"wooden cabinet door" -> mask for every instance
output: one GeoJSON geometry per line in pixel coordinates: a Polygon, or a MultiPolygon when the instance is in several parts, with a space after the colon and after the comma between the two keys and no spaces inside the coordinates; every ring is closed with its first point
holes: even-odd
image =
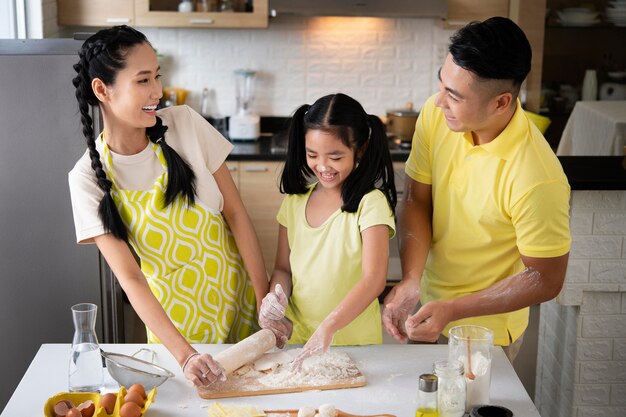
{"type": "Polygon", "coordinates": [[[507,17],[509,14],[509,0],[447,0],[448,10],[447,24],[451,26],[463,26],[472,21],[476,20],[481,21],[494,16],[502,16],[507,17]]]}
{"type": "Polygon", "coordinates": [[[134,5],[133,1],[125,0],[57,0],[58,10],[58,25],[88,26],[103,26],[105,27],[124,24],[129,25],[134,25],[134,5]]]}
{"type": "Polygon", "coordinates": [[[276,220],[276,216],[284,197],[279,190],[279,178],[282,171],[282,162],[257,161],[253,162],[239,162],[239,190],[244,204],[254,226],[260,242],[267,270],[271,273],[273,271],[278,239],[278,224],[276,220]]]}
{"type": "Polygon", "coordinates": [[[193,27],[216,28],[267,28],[269,24],[269,5],[268,0],[253,0],[253,12],[179,12],[169,7],[171,2],[165,2],[158,0],[134,0],[135,10],[136,26],[161,27],[193,27]]]}

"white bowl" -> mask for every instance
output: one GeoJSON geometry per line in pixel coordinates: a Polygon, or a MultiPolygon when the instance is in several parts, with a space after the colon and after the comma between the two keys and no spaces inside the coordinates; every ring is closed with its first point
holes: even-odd
{"type": "Polygon", "coordinates": [[[598,12],[590,13],[568,13],[559,11],[557,14],[559,18],[563,21],[584,23],[585,22],[592,22],[598,20],[599,14],[598,12]]]}
{"type": "Polygon", "coordinates": [[[607,72],[608,77],[617,80],[626,79],[626,71],[615,71],[611,72],[607,72]]]}

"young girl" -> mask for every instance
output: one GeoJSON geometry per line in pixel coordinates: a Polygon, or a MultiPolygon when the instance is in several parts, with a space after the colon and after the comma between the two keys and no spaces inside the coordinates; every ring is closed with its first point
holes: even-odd
{"type": "Polygon", "coordinates": [[[251,334],[255,323],[255,300],[258,306],[268,290],[267,277],[257,237],[224,161],[232,146],[199,115],[185,105],[156,111],[162,92],[157,56],[143,34],[126,25],[100,31],[85,41],[79,53],[79,62],[73,66],[78,74],[73,80],[88,150],[68,175],[78,243],[95,243],[107,261],[136,311],[148,328],[148,341],[163,343],[179,362],[186,377],[196,385],[206,385],[223,376],[221,366],[206,354],[200,355],[189,343],[235,342],[251,334]],[[95,141],[89,105],[99,105],[105,129],[95,141]],[[141,270],[128,245],[133,248],[141,260],[141,270]]]}
{"type": "Polygon", "coordinates": [[[330,345],[357,345],[382,343],[381,317],[377,297],[384,288],[387,274],[389,238],[395,233],[394,214],[396,199],[392,163],[383,124],[376,116],[368,115],[357,101],[344,94],[323,96],[311,106],[305,104],[295,112],[290,129],[287,158],[281,180],[281,192],[289,194],[284,200],[277,216],[279,224],[279,238],[276,263],[269,287],[274,289],[263,301],[260,312],[260,326],[272,329],[283,344],[292,330],[290,344],[306,343],[302,352],[294,363],[297,368],[306,357],[326,351],[330,345]],[[309,185],[312,176],[316,181],[309,185]]]}

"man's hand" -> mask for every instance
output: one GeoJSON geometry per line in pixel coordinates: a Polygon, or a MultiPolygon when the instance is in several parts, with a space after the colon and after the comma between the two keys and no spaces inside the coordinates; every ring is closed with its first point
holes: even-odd
{"type": "Polygon", "coordinates": [[[410,339],[415,341],[432,342],[436,342],[446,325],[452,321],[452,310],[449,304],[444,301],[433,301],[425,304],[412,316],[406,320],[405,325],[407,334],[410,339]]]}
{"type": "Polygon", "coordinates": [[[387,333],[402,343],[407,343],[407,333],[405,329],[405,322],[416,306],[419,299],[419,282],[411,280],[403,280],[395,285],[385,298],[382,316],[383,325],[387,333]]]}

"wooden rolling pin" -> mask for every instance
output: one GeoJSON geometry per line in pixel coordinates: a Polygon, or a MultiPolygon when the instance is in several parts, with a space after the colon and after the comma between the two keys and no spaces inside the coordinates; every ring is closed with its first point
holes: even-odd
{"type": "Polygon", "coordinates": [[[226,376],[246,364],[253,362],[276,345],[276,339],[274,333],[268,329],[263,329],[215,355],[214,359],[220,363],[224,367],[226,376]]]}

